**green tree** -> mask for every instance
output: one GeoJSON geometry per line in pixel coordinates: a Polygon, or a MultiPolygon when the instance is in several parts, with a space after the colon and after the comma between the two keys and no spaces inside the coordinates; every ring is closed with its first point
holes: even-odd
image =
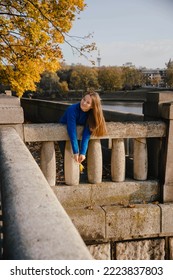
{"type": "MultiPolygon", "coordinates": [[[[55,72],[60,66],[60,61],[63,56],[60,45],[65,42],[75,48],[75,46],[72,46],[69,39],[68,34],[77,15],[82,11],[83,11],[86,5],[83,0],[61,0],[57,1],[51,0],[46,1],[44,0],[0,0],[0,67],[1,77],[4,83],[8,83],[11,87],[11,89],[16,91],[20,97],[26,89],[34,91],[36,87],[35,85],[40,79],[40,74],[46,70],[55,72]]],[[[94,48],[94,44],[83,46],[80,49],[76,48],[79,52],[84,54],[87,51],[94,48]]]]}
{"type": "Polygon", "coordinates": [[[165,74],[165,80],[166,84],[170,87],[173,87],[173,61],[171,61],[171,58],[167,64],[166,63],[167,68],[165,74]]]}
{"type": "Polygon", "coordinates": [[[132,89],[136,87],[141,86],[144,82],[145,79],[144,76],[140,70],[133,68],[127,67],[123,67],[122,69],[123,73],[123,77],[122,75],[123,81],[123,88],[128,89],[132,89]]]}
{"type": "Polygon", "coordinates": [[[37,91],[47,96],[51,96],[52,94],[56,95],[57,93],[61,93],[69,91],[68,90],[68,85],[66,81],[60,81],[60,79],[57,74],[58,73],[46,71],[45,72],[41,74],[41,79],[37,86],[37,91]]]}
{"type": "Polygon", "coordinates": [[[40,93],[40,88],[41,90],[41,92],[48,94],[46,95],[51,95],[51,94],[56,92],[59,91],[60,85],[59,78],[56,73],[47,71],[46,71],[42,73],[40,82],[38,84],[37,88],[40,93]]]}
{"type": "Polygon", "coordinates": [[[73,89],[77,90],[81,89],[85,91],[89,88],[93,88],[98,89],[99,84],[98,83],[98,73],[96,69],[94,68],[80,65],[72,68],[70,79],[70,88],[73,89]]]}
{"type": "Polygon", "coordinates": [[[104,90],[117,90],[121,88],[122,86],[122,72],[121,68],[117,67],[100,67],[98,71],[98,79],[100,87],[104,90]]]}

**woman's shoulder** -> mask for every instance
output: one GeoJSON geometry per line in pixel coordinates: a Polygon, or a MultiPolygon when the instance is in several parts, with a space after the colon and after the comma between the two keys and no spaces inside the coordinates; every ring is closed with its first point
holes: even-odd
{"type": "Polygon", "coordinates": [[[80,110],[80,103],[74,103],[76,104],[71,104],[68,108],[69,111],[76,111],[80,110]]]}

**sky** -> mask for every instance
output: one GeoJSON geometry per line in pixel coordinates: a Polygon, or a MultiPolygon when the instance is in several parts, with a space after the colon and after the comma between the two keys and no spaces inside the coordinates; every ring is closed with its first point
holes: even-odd
{"type": "Polygon", "coordinates": [[[97,59],[99,50],[101,59],[100,66],[121,66],[129,61],[138,68],[143,67],[156,69],[157,68],[166,68],[166,64],[171,58],[173,61],[173,0],[86,0],[87,7],[79,14],[80,19],[76,19],[69,34],[71,36],[66,38],[70,44],[77,46],[90,43],[95,42],[98,50],[91,53],[87,59],[74,52],[68,44],[61,45],[63,52],[65,63],[69,65],[73,64],[81,64],[89,66],[92,66],[90,60],[94,60],[97,67],[98,65],[97,59]],[[83,40],[78,38],[86,36],[92,33],[92,38],[83,40]]]}

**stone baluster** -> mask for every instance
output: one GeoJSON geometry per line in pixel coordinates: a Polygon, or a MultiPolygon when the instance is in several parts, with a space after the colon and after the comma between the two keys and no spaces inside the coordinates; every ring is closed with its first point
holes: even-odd
{"type": "Polygon", "coordinates": [[[103,166],[102,159],[102,154],[101,143],[99,139],[89,140],[88,152],[87,159],[88,180],[91,183],[101,183],[102,181],[102,164],[103,166]]]}
{"type": "Polygon", "coordinates": [[[134,179],[139,180],[145,180],[147,179],[148,169],[148,162],[147,147],[146,138],[137,138],[139,139],[134,139],[134,146],[133,163],[133,173],[134,179]]]}
{"type": "Polygon", "coordinates": [[[41,158],[40,156],[41,164],[40,162],[41,169],[50,186],[55,186],[56,182],[56,162],[55,151],[54,142],[43,142],[41,148],[41,158]]]}
{"type": "Polygon", "coordinates": [[[164,147],[162,147],[162,156],[161,161],[162,179],[164,183],[163,188],[163,202],[166,203],[173,203],[173,140],[172,142],[173,136],[173,102],[168,103],[168,102],[162,105],[162,118],[166,119],[168,123],[168,132],[164,143],[164,147]]]}
{"type": "Polygon", "coordinates": [[[124,139],[113,139],[112,144],[111,164],[111,171],[112,181],[121,182],[125,180],[125,150],[124,139]]]}
{"type": "Polygon", "coordinates": [[[64,166],[64,171],[65,181],[67,185],[78,185],[79,183],[79,164],[74,160],[73,155],[72,149],[70,141],[66,141],[65,149],[64,166]]]}

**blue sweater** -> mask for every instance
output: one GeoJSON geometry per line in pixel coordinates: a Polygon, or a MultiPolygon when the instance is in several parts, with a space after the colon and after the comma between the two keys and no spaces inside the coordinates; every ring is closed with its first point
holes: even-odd
{"type": "Polygon", "coordinates": [[[91,133],[87,124],[88,112],[86,112],[82,111],[80,107],[80,103],[78,103],[69,106],[62,117],[61,117],[59,122],[67,125],[67,131],[71,142],[73,153],[75,154],[79,153],[80,154],[86,155],[86,154],[91,133]],[[77,135],[77,125],[83,125],[84,127],[82,135],[82,139],[80,147],[80,149],[79,150],[77,135]]]}

